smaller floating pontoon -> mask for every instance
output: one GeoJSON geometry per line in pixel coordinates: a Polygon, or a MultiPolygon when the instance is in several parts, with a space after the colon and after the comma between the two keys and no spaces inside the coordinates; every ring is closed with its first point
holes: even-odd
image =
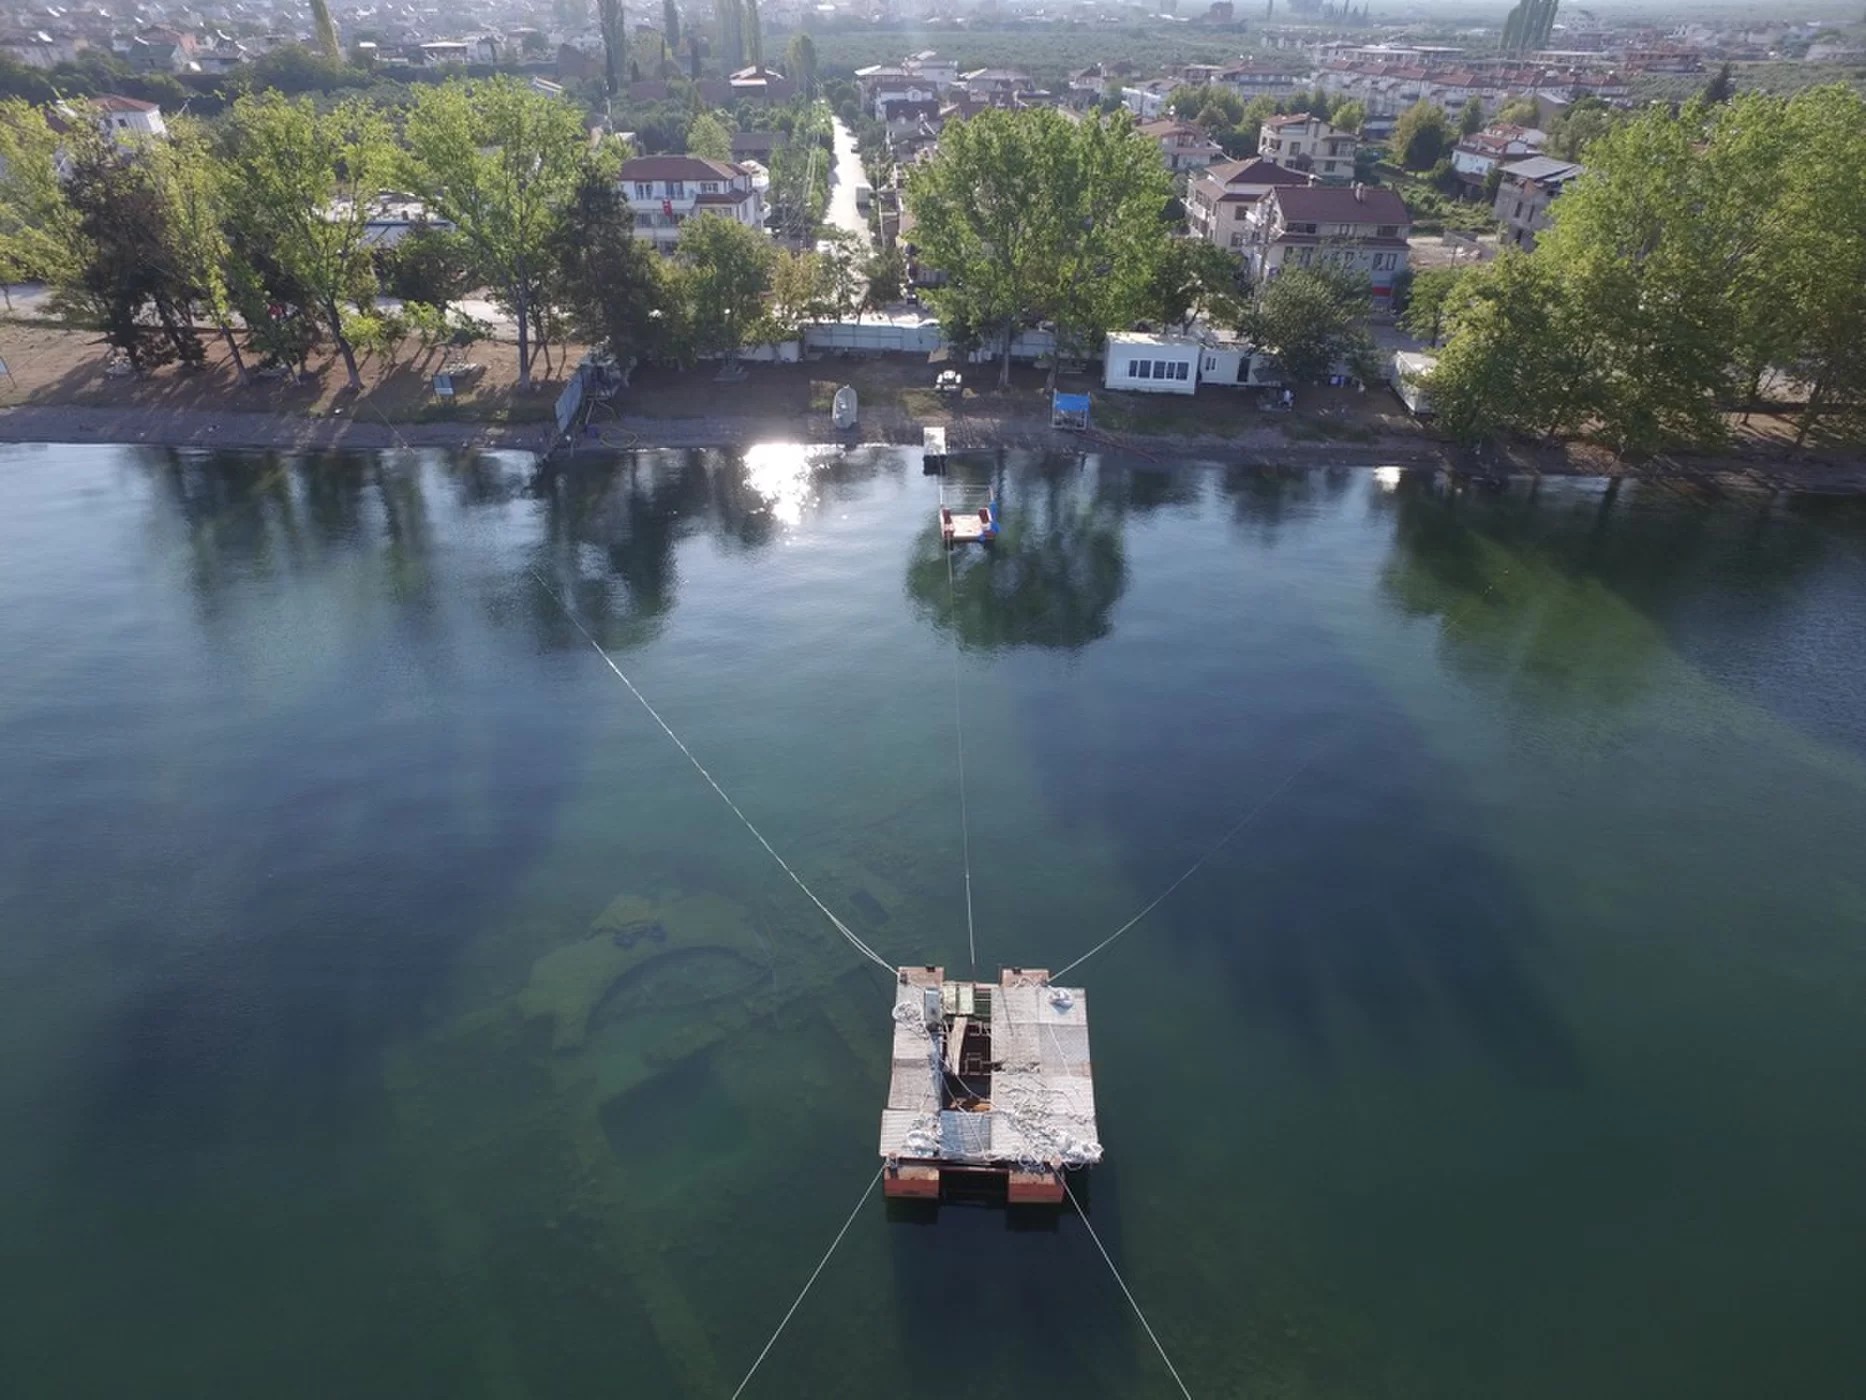
{"type": "Polygon", "coordinates": [[[939,426],[928,426],[923,429],[923,474],[937,474],[943,471],[946,462],[947,450],[946,429],[939,426]]]}
{"type": "Polygon", "coordinates": [[[999,532],[998,506],[989,485],[964,485],[941,479],[939,519],[942,542],[947,548],[966,543],[992,544],[999,532]]]}

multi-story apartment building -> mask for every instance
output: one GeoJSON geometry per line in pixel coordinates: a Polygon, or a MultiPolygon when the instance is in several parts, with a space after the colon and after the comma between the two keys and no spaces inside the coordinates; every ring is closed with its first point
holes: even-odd
{"type": "Polygon", "coordinates": [[[735,163],[684,155],[634,157],[621,165],[619,186],[633,213],[636,236],[652,243],[660,253],[673,253],[683,224],[689,219],[713,213],[762,231],[765,218],[763,197],[754,186],[752,172],[735,163]]]}
{"type": "Polygon", "coordinates": [[[1324,182],[1350,183],[1354,178],[1358,141],[1353,134],[1338,129],[1311,114],[1298,113],[1270,118],[1261,128],[1258,153],[1260,158],[1291,169],[1313,173],[1324,182]]]}
{"type": "Polygon", "coordinates": [[[1212,165],[1191,183],[1186,202],[1188,226],[1193,236],[1243,256],[1249,211],[1274,187],[1313,184],[1312,176],[1257,158],[1222,162],[1212,165]]]}
{"type": "Polygon", "coordinates": [[[1155,142],[1160,147],[1163,163],[1175,176],[1205,169],[1214,162],[1223,158],[1224,152],[1199,127],[1171,119],[1161,119],[1141,123],[1138,129],[1142,135],[1155,142]]]}
{"type": "Polygon", "coordinates": [[[1585,173],[1583,166],[1544,155],[1503,165],[1493,213],[1503,226],[1500,236],[1501,241],[1526,249],[1533,249],[1537,236],[1550,223],[1550,206],[1570,182],[1585,173]]]}
{"type": "Polygon", "coordinates": [[[1261,285],[1292,267],[1335,266],[1367,277],[1376,310],[1389,305],[1397,278],[1408,262],[1409,212],[1400,197],[1390,189],[1355,184],[1347,187],[1314,185],[1272,187],[1246,215],[1245,262],[1252,281],[1261,285]]]}

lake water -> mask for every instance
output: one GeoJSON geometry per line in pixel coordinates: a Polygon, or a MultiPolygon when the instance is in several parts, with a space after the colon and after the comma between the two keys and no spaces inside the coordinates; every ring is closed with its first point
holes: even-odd
{"type": "MultiPolygon", "coordinates": [[[[890,990],[793,887],[553,603],[547,580],[808,884],[888,959],[968,966],[951,685],[959,646],[980,970],[1069,962],[1158,895],[1246,811],[1261,813],[1140,925],[1072,974],[1091,998],[1104,1163],[1085,1186],[1093,1223],[1196,1397],[1853,1395],[1866,1352],[1866,506],[1567,481],[1478,493],[1395,472],[1267,473],[1014,456],[963,464],[1000,480],[1006,538],[947,574],[916,452],[638,453],[542,474],[522,455],[300,457],[0,447],[0,1243],[5,1393],[20,1397],[729,1396],[871,1178],[887,1069],[890,990]]],[[[947,1208],[933,1222],[891,1213],[876,1193],[745,1393],[749,1397],[1177,1395],[1079,1221],[947,1208]]]]}

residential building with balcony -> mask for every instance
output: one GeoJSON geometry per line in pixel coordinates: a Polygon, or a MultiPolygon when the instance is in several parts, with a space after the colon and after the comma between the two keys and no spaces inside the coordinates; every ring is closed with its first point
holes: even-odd
{"type": "Polygon", "coordinates": [[[1313,183],[1312,176],[1257,158],[1215,163],[1192,181],[1186,200],[1187,222],[1191,235],[1242,256],[1246,240],[1247,221],[1251,209],[1275,186],[1305,186],[1313,183]]]}
{"type": "Polygon", "coordinates": [[[763,232],[765,216],[764,200],[747,168],[735,163],[685,155],[660,155],[633,158],[621,164],[619,186],[634,216],[634,233],[664,254],[673,253],[686,220],[712,213],[763,232]]]}
{"type": "Polygon", "coordinates": [[[1258,153],[1260,158],[1291,169],[1313,173],[1323,182],[1353,182],[1358,144],[1356,136],[1306,112],[1269,118],[1261,127],[1258,153]]]}
{"type": "Polygon", "coordinates": [[[1492,169],[1499,164],[1520,160],[1540,152],[1548,139],[1542,130],[1510,124],[1492,126],[1459,140],[1451,154],[1453,168],[1466,193],[1481,191],[1492,169]]]}
{"type": "Polygon", "coordinates": [[[1203,170],[1224,157],[1223,149],[1215,143],[1197,126],[1170,119],[1162,119],[1140,123],[1138,131],[1159,146],[1163,162],[1169,171],[1176,176],[1203,170]]]}
{"type": "Polygon", "coordinates": [[[1272,187],[1246,215],[1245,263],[1252,282],[1262,285],[1291,267],[1333,266],[1367,277],[1376,310],[1390,305],[1396,279],[1407,266],[1410,215],[1402,199],[1390,189],[1355,184],[1347,187],[1314,185],[1272,187]]]}

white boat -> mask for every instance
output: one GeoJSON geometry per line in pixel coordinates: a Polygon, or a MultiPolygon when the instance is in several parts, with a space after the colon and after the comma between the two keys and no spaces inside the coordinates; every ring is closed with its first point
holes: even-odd
{"type": "Polygon", "coordinates": [[[858,401],[855,389],[849,385],[844,385],[837,390],[834,396],[832,407],[832,418],[834,426],[838,431],[847,431],[856,427],[858,422],[858,401]]]}

